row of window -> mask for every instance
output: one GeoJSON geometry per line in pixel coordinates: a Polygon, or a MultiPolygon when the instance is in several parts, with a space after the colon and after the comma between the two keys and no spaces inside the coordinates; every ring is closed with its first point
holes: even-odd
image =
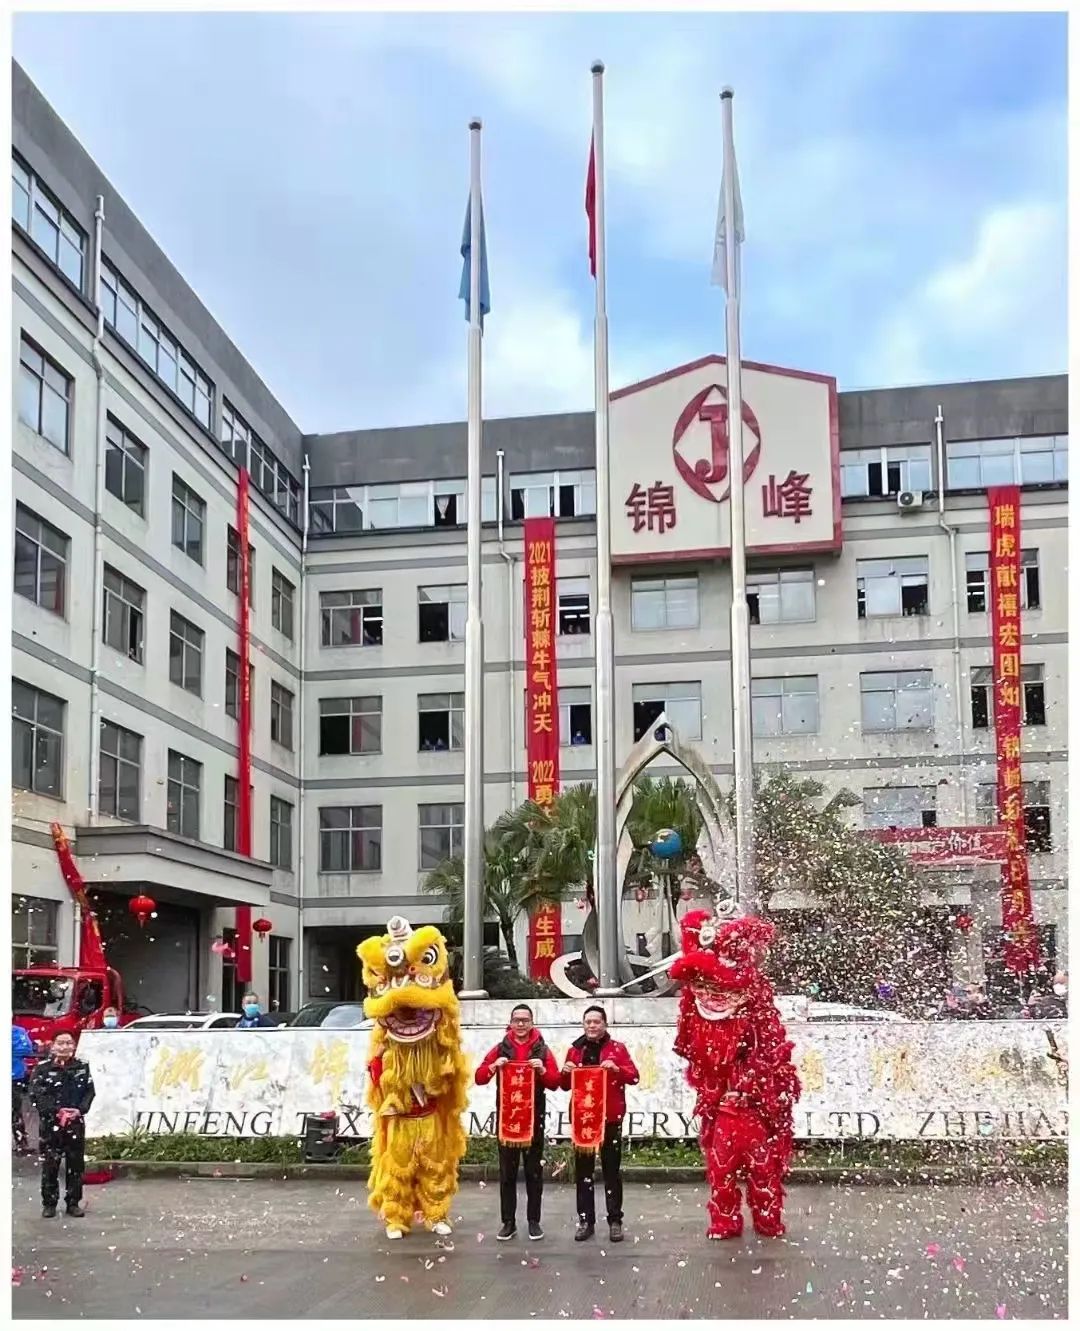
{"type": "MultiPolygon", "coordinates": [[[[953,490],[982,489],[996,485],[1033,485],[1065,482],[1068,477],[1067,458],[1068,436],[1058,435],[958,441],[946,444],[947,489],[953,490]]],[[[841,493],[844,498],[893,496],[907,490],[926,491],[935,488],[929,443],[841,451],[841,493]]]]}
{"type": "MultiPolygon", "coordinates": [[[[14,592],[63,618],[66,614],[70,538],[24,505],[16,504],[14,592]]],[[[138,664],[143,663],[143,628],[147,593],[137,583],[106,565],[104,575],[104,640],[138,664]]],[[[173,490],[173,544],[202,561],[206,522],[204,502],[174,475],[173,490]]],[[[291,642],[294,636],[295,585],[274,567],[271,582],[271,624],[291,642]]],[[[228,525],[226,543],[226,588],[238,596],[240,588],[241,564],[238,532],[228,525]]],[[[254,585],[255,549],[248,543],[248,600],[252,608],[255,603],[254,585]]],[[[183,620],[174,613],[173,620],[183,620]]],[[[195,630],[201,640],[202,630],[195,630]]]]}
{"type": "MultiPolygon", "coordinates": [[[[382,807],[378,805],[325,807],[319,809],[319,872],[326,873],[380,872],[382,868],[382,807]]],[[[463,854],[464,824],[464,804],[418,804],[418,866],[421,871],[431,870],[445,859],[463,854]]]]}
{"type": "MultiPolygon", "coordinates": [[[[937,786],[923,787],[894,787],[872,788],[863,790],[863,826],[869,829],[899,829],[937,827],[937,786]]],[[[1050,781],[1023,782],[1022,791],[1027,849],[1034,853],[1050,853],[1053,848],[1051,833],[1050,781]]],[[[991,826],[998,823],[996,782],[981,782],[976,785],[975,823],[991,826]]]]}

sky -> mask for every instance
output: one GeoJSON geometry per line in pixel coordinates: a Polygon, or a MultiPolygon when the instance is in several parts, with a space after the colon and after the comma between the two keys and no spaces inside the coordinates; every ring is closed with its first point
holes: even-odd
{"type": "Polygon", "coordinates": [[[493,310],[485,323],[484,411],[489,417],[590,409],[593,399],[593,301],[583,200],[591,120],[591,61],[605,60],[609,317],[613,389],[724,348],[723,291],[709,282],[721,168],[719,89],[735,87],[735,137],[744,210],[742,337],[744,358],[835,375],[842,389],[1064,372],[1066,368],[1066,16],[1051,14],[303,14],[17,14],[13,53],[299,426],[313,432],[463,419],[466,405],[466,323],[458,292],[462,224],[468,187],[468,119],[483,118],[484,193],[493,310]]]}

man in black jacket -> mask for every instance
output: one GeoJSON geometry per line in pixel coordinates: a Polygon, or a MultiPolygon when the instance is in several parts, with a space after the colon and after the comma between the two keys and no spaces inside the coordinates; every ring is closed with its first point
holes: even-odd
{"type": "Polygon", "coordinates": [[[85,1117],[94,1099],[95,1091],[88,1064],[74,1057],[76,1040],[69,1032],[62,1032],[54,1038],[50,1057],[39,1062],[35,1068],[30,1082],[30,1096],[39,1114],[39,1145],[43,1155],[42,1186],[43,1216],[50,1219],[58,1214],[60,1162],[64,1161],[66,1214],[78,1218],[86,1214],[81,1206],[85,1151],[85,1117]]]}

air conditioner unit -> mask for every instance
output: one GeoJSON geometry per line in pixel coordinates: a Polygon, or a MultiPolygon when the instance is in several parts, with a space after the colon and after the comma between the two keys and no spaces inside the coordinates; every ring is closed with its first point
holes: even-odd
{"type": "Polygon", "coordinates": [[[897,496],[897,501],[898,509],[902,511],[910,511],[922,508],[924,501],[923,491],[903,490],[897,496]]]}

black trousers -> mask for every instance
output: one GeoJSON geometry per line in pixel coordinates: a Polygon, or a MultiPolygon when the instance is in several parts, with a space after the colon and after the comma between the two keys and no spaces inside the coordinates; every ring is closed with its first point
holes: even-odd
{"type": "MultiPolygon", "coordinates": [[[[623,1218],[623,1188],[621,1174],[622,1146],[622,1122],[607,1122],[599,1155],[604,1184],[608,1224],[621,1223],[623,1218]]],[[[575,1172],[578,1216],[581,1220],[591,1225],[596,1223],[594,1181],[596,1153],[575,1151],[575,1172]]]]}
{"type": "Polygon", "coordinates": [[[520,1158],[524,1156],[524,1170],[527,1205],[527,1222],[540,1223],[543,1185],[542,1163],[544,1142],[543,1127],[543,1116],[539,1115],[538,1121],[541,1125],[527,1148],[499,1145],[501,1219],[503,1224],[516,1224],[517,1186],[520,1158]]]}
{"type": "Polygon", "coordinates": [[[26,1078],[12,1079],[12,1126],[13,1144],[16,1149],[22,1149],[27,1146],[28,1138],[23,1114],[23,1110],[28,1082],[26,1078]]]}
{"type": "Polygon", "coordinates": [[[61,1128],[54,1124],[42,1124],[40,1136],[40,1151],[44,1158],[42,1170],[42,1201],[44,1206],[56,1207],[60,1198],[59,1175],[61,1161],[64,1165],[65,1179],[65,1201],[68,1206],[79,1203],[82,1197],[85,1160],[85,1127],[80,1119],[79,1124],[61,1128]]]}

